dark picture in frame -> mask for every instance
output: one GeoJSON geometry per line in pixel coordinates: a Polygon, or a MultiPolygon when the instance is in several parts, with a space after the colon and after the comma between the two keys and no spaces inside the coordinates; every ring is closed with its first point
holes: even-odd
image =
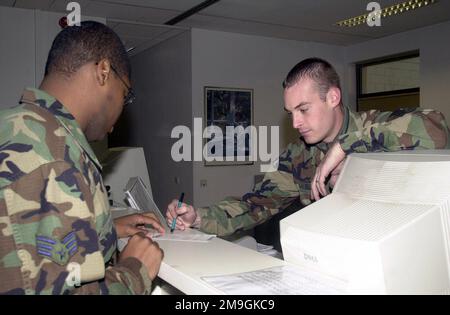
{"type": "Polygon", "coordinates": [[[253,126],[253,89],[213,87],[205,87],[204,91],[205,95],[205,126],[214,133],[210,137],[205,139],[205,165],[231,165],[254,164],[250,157],[250,136],[249,127],[253,126]],[[238,129],[247,131],[245,134],[237,133],[238,129]]]}

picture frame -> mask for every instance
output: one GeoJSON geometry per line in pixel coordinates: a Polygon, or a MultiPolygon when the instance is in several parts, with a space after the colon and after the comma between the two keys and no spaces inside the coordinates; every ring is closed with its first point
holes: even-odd
{"type": "Polygon", "coordinates": [[[204,155],[205,166],[230,165],[250,165],[254,163],[251,157],[251,132],[249,132],[253,126],[253,89],[239,88],[231,88],[206,86],[204,89],[204,122],[206,138],[204,134],[204,155]],[[248,131],[241,135],[240,131],[248,131]],[[230,133],[233,129],[234,133],[230,133]]]}

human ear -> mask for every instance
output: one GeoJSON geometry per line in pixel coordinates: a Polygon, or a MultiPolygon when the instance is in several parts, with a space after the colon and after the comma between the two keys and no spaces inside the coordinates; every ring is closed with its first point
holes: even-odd
{"type": "Polygon", "coordinates": [[[341,91],[339,88],[335,87],[331,87],[327,93],[326,97],[327,103],[328,103],[333,107],[340,105],[341,101],[341,91]]]}
{"type": "Polygon", "coordinates": [[[103,86],[105,85],[109,77],[111,69],[110,62],[106,59],[102,59],[102,60],[96,63],[96,78],[100,85],[103,86]]]}

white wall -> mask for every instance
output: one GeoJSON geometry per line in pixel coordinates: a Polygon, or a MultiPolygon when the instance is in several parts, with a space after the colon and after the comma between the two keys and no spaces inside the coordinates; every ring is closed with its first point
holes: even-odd
{"type": "MultiPolygon", "coordinates": [[[[56,36],[61,30],[59,25],[59,21],[65,14],[60,13],[35,10],[35,14],[36,20],[35,24],[36,44],[36,81],[38,85],[44,77],[45,70],[45,66],[50,48],[56,36]]],[[[86,16],[82,15],[81,21],[92,20],[105,24],[107,19],[103,18],[86,16]]]]}
{"type": "Polygon", "coordinates": [[[144,147],[155,202],[164,212],[169,200],[178,198],[181,192],[185,192],[185,202],[193,202],[192,183],[192,162],[185,162],[175,163],[171,157],[171,148],[175,140],[170,138],[172,128],[179,125],[191,126],[192,109],[191,102],[191,37],[188,31],[149,49],[131,58],[132,66],[132,80],[137,96],[137,101],[131,105],[127,112],[130,127],[129,144],[144,147]],[[180,179],[179,185],[175,181],[176,176],[180,179]]]}
{"type": "Polygon", "coordinates": [[[48,54],[54,39],[61,29],[58,24],[59,20],[62,16],[62,13],[49,12],[36,10],[35,13],[36,19],[35,23],[36,45],[36,84],[39,84],[42,80],[44,76],[45,70],[45,65],[47,60],[48,54]]]}
{"type": "MultiPolygon", "coordinates": [[[[0,6],[0,93],[1,97],[0,108],[6,108],[16,105],[22,92],[25,87],[37,87],[43,78],[46,60],[54,38],[61,29],[57,21],[64,15],[61,13],[49,12],[37,10],[15,8],[0,6]]],[[[83,16],[82,20],[95,20],[105,24],[107,19],[86,16],[83,16]]]]}
{"type": "Polygon", "coordinates": [[[23,90],[25,86],[35,86],[35,49],[34,14],[34,10],[19,9],[0,6],[0,103],[0,108],[8,108],[17,105],[23,90]]]}
{"type": "Polygon", "coordinates": [[[432,108],[442,111],[449,122],[450,120],[450,103],[446,96],[450,83],[450,41],[446,39],[450,38],[450,22],[446,22],[439,24],[406,32],[387,37],[350,46],[345,48],[345,63],[348,64],[346,82],[349,89],[349,97],[353,103],[356,98],[356,88],[354,67],[350,64],[366,60],[414,50],[420,50],[420,99],[421,107],[432,108]]]}
{"type": "MultiPolygon", "coordinates": [[[[339,74],[343,77],[346,69],[343,64],[344,54],[342,47],[308,42],[291,41],[271,38],[212,31],[192,29],[192,106],[194,117],[203,117],[204,105],[203,95],[205,86],[245,88],[250,88],[254,90],[254,123],[255,127],[276,125],[280,125],[280,146],[283,147],[298,134],[292,128],[286,114],[283,109],[282,82],[291,68],[302,59],[315,56],[324,58],[334,64],[339,74]]],[[[202,162],[194,162],[194,200],[196,206],[204,206],[218,201],[227,196],[240,196],[244,193],[249,192],[252,188],[254,175],[259,173],[259,164],[240,166],[204,166],[202,162]],[[207,180],[207,188],[201,188],[199,182],[203,179],[207,180]]],[[[347,86],[343,85],[344,91],[347,86]]]]}

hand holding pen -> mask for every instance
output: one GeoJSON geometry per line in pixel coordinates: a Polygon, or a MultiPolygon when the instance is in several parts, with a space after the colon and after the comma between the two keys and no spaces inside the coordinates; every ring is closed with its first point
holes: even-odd
{"type": "Polygon", "coordinates": [[[179,201],[183,198],[180,196],[178,200],[174,199],[167,207],[166,216],[167,221],[170,225],[171,231],[176,229],[183,230],[190,227],[194,222],[197,217],[196,210],[192,206],[185,203],[179,201]]]}
{"type": "MultiPolygon", "coordinates": [[[[175,229],[177,220],[179,215],[177,211],[175,218],[172,221],[171,228],[171,232],[172,234],[175,229]]],[[[184,197],[184,192],[182,192],[180,197],[178,201],[176,210],[178,210],[182,205],[184,197]]]]}

